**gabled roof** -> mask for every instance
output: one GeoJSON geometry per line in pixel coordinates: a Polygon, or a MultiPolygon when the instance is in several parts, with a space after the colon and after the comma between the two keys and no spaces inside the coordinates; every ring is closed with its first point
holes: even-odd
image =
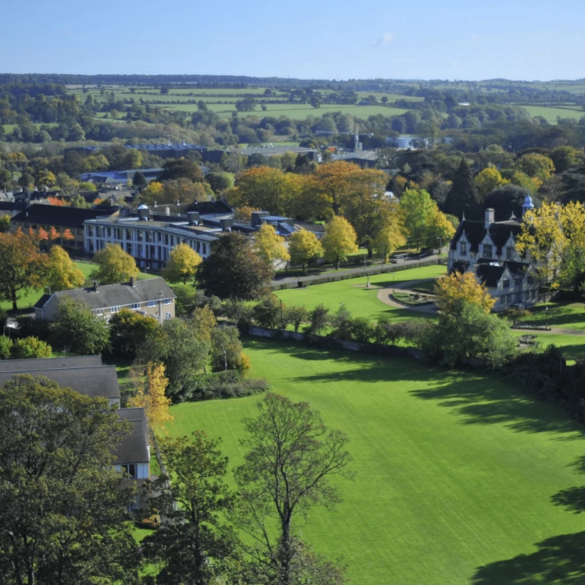
{"type": "Polygon", "coordinates": [[[56,206],[40,204],[33,204],[13,217],[11,221],[14,222],[35,223],[68,228],[83,228],[84,221],[101,217],[112,215],[118,208],[113,207],[106,209],[88,209],[76,208],[68,206],[56,206]]]}
{"type": "Polygon", "coordinates": [[[128,421],[133,425],[131,432],[125,437],[115,453],[115,464],[148,462],[150,459],[148,445],[149,445],[148,434],[148,424],[146,414],[143,408],[125,408],[117,411],[121,419],[128,421]]]}
{"type": "Polygon", "coordinates": [[[16,375],[29,374],[35,376],[44,376],[58,383],[61,387],[70,388],[84,395],[91,397],[101,397],[111,400],[120,400],[120,390],[115,366],[78,367],[57,369],[50,368],[45,369],[37,368],[32,364],[37,360],[31,359],[31,369],[27,370],[23,368],[13,371],[0,371],[0,385],[6,382],[16,375]]]}
{"type": "Polygon", "coordinates": [[[44,294],[33,308],[40,309],[44,308],[49,300],[54,297],[58,299],[67,297],[83,301],[93,310],[119,306],[128,306],[133,304],[166,299],[172,299],[176,297],[175,293],[161,277],[152,279],[140,280],[135,281],[133,286],[129,283],[104,285],[98,286],[97,291],[92,287],[55,292],[48,300],[44,294]]]}
{"type": "Polygon", "coordinates": [[[215,201],[209,201],[195,202],[188,207],[186,211],[189,212],[199,212],[201,216],[206,215],[228,214],[233,213],[233,209],[223,200],[217,200],[215,201]]]}
{"type": "Polygon", "coordinates": [[[517,220],[512,220],[501,222],[491,223],[488,230],[486,230],[484,222],[480,221],[463,220],[458,227],[456,232],[451,242],[450,249],[455,251],[459,241],[464,233],[470,244],[470,252],[479,252],[479,246],[488,232],[490,237],[497,249],[499,254],[508,241],[511,234],[515,237],[521,232],[521,225],[517,220]]]}
{"type": "Polygon", "coordinates": [[[0,372],[31,372],[41,370],[45,370],[71,368],[96,367],[102,365],[102,359],[100,355],[94,355],[90,356],[70,356],[55,358],[19,359],[0,360],[0,372]]]}
{"type": "Polygon", "coordinates": [[[488,287],[496,288],[500,279],[505,270],[504,264],[488,263],[481,263],[476,265],[476,270],[475,272],[480,281],[488,287]]]}

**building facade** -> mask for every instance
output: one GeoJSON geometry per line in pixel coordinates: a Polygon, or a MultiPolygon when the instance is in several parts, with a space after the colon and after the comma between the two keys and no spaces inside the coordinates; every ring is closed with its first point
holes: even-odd
{"type": "Polygon", "coordinates": [[[175,317],[175,301],[176,295],[162,278],[139,280],[132,278],[128,283],[105,285],[99,285],[96,281],[91,287],[61,291],[43,295],[34,306],[36,319],[53,320],[58,310],[59,301],[65,297],[81,301],[88,305],[93,313],[108,320],[123,309],[131,310],[155,318],[161,322],[175,317]]]}
{"type": "MultiPolygon", "coordinates": [[[[507,221],[495,222],[493,209],[486,209],[484,221],[462,220],[451,242],[448,259],[449,272],[470,272],[476,275],[477,280],[485,285],[489,293],[495,300],[494,311],[500,311],[513,306],[530,306],[538,301],[539,280],[536,266],[529,257],[521,256],[516,249],[516,240],[522,229],[522,220],[514,217],[507,221]]],[[[523,207],[523,212],[534,207],[530,197],[527,197],[523,207]]]]}

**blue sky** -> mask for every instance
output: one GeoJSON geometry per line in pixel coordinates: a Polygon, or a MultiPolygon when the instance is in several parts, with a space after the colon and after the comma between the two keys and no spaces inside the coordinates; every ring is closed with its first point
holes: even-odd
{"type": "Polygon", "coordinates": [[[574,79],[585,78],[585,0],[493,0],[489,1],[463,0],[377,0],[361,1],[277,0],[98,0],[0,0],[1,37],[0,72],[26,73],[213,74],[339,79],[363,78],[428,79],[486,79],[498,77],[526,80],[574,79]]]}

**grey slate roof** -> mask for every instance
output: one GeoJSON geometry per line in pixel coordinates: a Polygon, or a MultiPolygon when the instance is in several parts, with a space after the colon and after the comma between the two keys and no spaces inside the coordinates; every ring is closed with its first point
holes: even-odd
{"type": "Polygon", "coordinates": [[[113,207],[108,209],[89,209],[75,208],[67,206],[56,206],[40,204],[33,204],[13,217],[11,221],[18,222],[43,224],[68,228],[83,228],[84,221],[112,215],[118,208],[113,207]]]}
{"type": "Polygon", "coordinates": [[[94,355],[92,356],[71,356],[55,358],[21,359],[0,360],[0,372],[17,372],[30,373],[34,371],[43,370],[74,368],[95,367],[102,366],[102,359],[100,355],[94,355]]]}
{"type": "MultiPolygon", "coordinates": [[[[467,239],[470,243],[470,252],[479,252],[479,245],[488,232],[483,221],[478,221],[464,220],[460,224],[451,242],[450,249],[455,251],[463,233],[465,233],[467,239]]],[[[521,225],[518,221],[512,220],[502,222],[496,222],[489,225],[489,235],[497,249],[497,255],[501,254],[501,249],[507,242],[512,233],[515,239],[521,231],[521,225]]]]}
{"type": "Polygon", "coordinates": [[[131,422],[133,426],[131,433],[126,436],[116,451],[115,456],[115,464],[134,463],[149,462],[148,437],[148,426],[146,414],[143,408],[125,408],[117,411],[121,419],[131,422]]]}
{"type": "MultiPolygon", "coordinates": [[[[70,388],[84,395],[91,397],[102,397],[111,400],[120,400],[120,390],[115,366],[74,367],[58,369],[34,367],[37,360],[21,360],[31,362],[31,368],[26,370],[22,367],[13,371],[5,370],[0,372],[0,386],[16,375],[29,374],[35,376],[44,376],[58,383],[61,387],[70,388]]],[[[5,360],[8,364],[13,360],[5,360]]]]}
{"type": "Polygon", "coordinates": [[[162,278],[153,278],[155,279],[136,280],[133,287],[130,283],[104,285],[98,286],[96,292],[93,287],[59,291],[47,298],[48,295],[43,295],[35,305],[34,308],[42,309],[53,296],[59,299],[67,297],[83,301],[93,310],[117,306],[121,307],[149,301],[165,299],[172,299],[176,297],[175,293],[162,278]]]}

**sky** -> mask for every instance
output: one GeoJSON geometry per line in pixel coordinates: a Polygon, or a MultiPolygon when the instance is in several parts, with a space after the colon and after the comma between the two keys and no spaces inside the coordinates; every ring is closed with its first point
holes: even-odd
{"type": "Polygon", "coordinates": [[[310,79],[428,79],[477,80],[499,78],[523,80],[585,79],[585,0],[466,0],[370,0],[366,2],[343,0],[247,0],[107,0],[91,1],[69,0],[0,0],[1,35],[0,73],[157,74],[196,74],[270,76],[310,79]]]}

